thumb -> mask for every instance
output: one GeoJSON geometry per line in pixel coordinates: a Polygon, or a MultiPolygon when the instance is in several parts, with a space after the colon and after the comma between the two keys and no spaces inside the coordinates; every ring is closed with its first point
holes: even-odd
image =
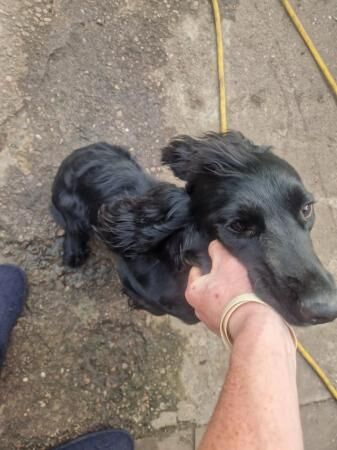
{"type": "Polygon", "coordinates": [[[189,274],[188,281],[185,293],[185,297],[188,303],[193,307],[195,307],[194,303],[197,296],[196,295],[197,282],[202,276],[201,270],[200,269],[196,267],[192,267],[189,274]]]}
{"type": "Polygon", "coordinates": [[[190,271],[189,273],[188,282],[188,286],[190,286],[193,282],[197,280],[203,275],[200,268],[199,267],[193,266],[190,271]]]}
{"type": "Polygon", "coordinates": [[[212,271],[217,270],[222,267],[223,264],[225,260],[229,258],[231,255],[228,251],[219,241],[215,240],[209,244],[208,250],[212,263],[212,271]]]}

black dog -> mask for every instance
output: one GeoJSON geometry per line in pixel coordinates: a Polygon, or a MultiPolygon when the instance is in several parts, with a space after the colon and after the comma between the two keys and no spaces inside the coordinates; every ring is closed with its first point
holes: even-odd
{"type": "Polygon", "coordinates": [[[163,151],[163,163],[169,165],[176,176],[187,182],[184,190],[171,184],[160,182],[146,175],[125,149],[105,144],[96,144],[77,150],[62,163],[54,182],[52,199],[56,216],[62,219],[66,232],[64,243],[64,263],[73,266],[81,265],[88,253],[88,240],[93,227],[116,255],[118,272],[126,292],[135,306],[159,315],[167,313],[177,316],[189,324],[198,321],[184,297],[188,272],[192,264],[198,264],[207,272],[210,266],[206,248],[210,240],[216,238],[246,265],[256,293],[272,305],[290,322],[296,324],[324,323],[337,318],[337,294],[334,281],[315,255],[310,238],[310,231],[314,222],[313,197],[305,189],[297,173],[291,166],[271,152],[269,148],[254,145],[238,133],[230,132],[226,134],[211,133],[200,139],[183,136],[172,141],[163,151]]]}

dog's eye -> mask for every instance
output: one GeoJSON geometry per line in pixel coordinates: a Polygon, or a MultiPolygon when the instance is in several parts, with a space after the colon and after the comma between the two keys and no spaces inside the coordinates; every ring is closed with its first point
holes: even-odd
{"type": "Polygon", "coordinates": [[[313,211],[313,203],[308,203],[302,207],[301,212],[302,217],[304,220],[308,220],[312,215],[313,211]]]}
{"type": "Polygon", "coordinates": [[[238,233],[245,232],[246,230],[246,226],[242,221],[236,220],[231,223],[230,224],[229,226],[231,230],[236,232],[238,233]]]}
{"type": "Polygon", "coordinates": [[[243,221],[239,220],[235,220],[229,224],[229,229],[233,232],[237,233],[244,234],[250,237],[254,236],[255,232],[255,227],[254,227],[247,223],[243,221]]]}

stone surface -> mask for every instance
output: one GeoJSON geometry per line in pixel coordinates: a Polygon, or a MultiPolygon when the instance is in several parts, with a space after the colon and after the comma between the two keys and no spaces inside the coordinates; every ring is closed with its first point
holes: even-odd
{"type": "Polygon", "coordinates": [[[175,426],[177,423],[177,413],[174,411],[165,411],[160,413],[159,417],[153,420],[152,420],[151,424],[154,429],[157,430],[164,428],[175,426]]]}
{"type": "Polygon", "coordinates": [[[218,394],[223,383],[225,370],[228,362],[228,353],[220,339],[207,330],[205,326],[201,324],[191,327],[185,325],[172,317],[170,320],[171,327],[182,335],[188,343],[184,350],[181,368],[180,369],[180,381],[183,388],[185,400],[196,412],[193,422],[199,425],[207,423],[217,400],[218,394]]]}
{"type": "MultiPolygon", "coordinates": [[[[326,401],[314,402],[301,407],[301,416],[304,433],[305,450],[332,450],[336,449],[337,443],[337,422],[336,405],[334,400],[330,399],[326,401]]],[[[206,430],[206,426],[202,426],[195,429],[195,450],[197,450],[203,436],[206,430]]]]}
{"type": "Polygon", "coordinates": [[[136,441],[135,446],[135,450],[194,450],[194,431],[191,427],[186,429],[177,431],[168,435],[165,435],[161,437],[155,438],[154,437],[141,439],[136,441]]]}
{"type": "Polygon", "coordinates": [[[178,408],[177,414],[177,418],[179,422],[194,422],[197,416],[197,409],[195,405],[187,401],[179,401],[177,405],[177,410],[178,408]]]}
{"type": "Polygon", "coordinates": [[[301,414],[304,432],[305,450],[333,450],[337,448],[337,425],[336,402],[333,400],[329,400],[323,402],[313,403],[301,408],[301,414]]]}
{"type": "MultiPolygon", "coordinates": [[[[336,352],[337,332],[337,328],[334,323],[333,325],[323,325],[302,330],[298,329],[297,334],[302,343],[326,373],[334,384],[337,385],[337,356],[336,352]]],[[[323,400],[330,398],[330,394],[317,376],[303,359],[299,355],[298,360],[298,381],[300,400],[301,404],[306,404],[323,400]]]]}

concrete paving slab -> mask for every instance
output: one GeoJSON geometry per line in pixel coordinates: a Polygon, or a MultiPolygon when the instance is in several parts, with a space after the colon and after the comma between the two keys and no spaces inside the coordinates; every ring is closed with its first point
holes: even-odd
{"type": "Polygon", "coordinates": [[[335,450],[337,447],[337,420],[336,403],[333,399],[328,401],[314,403],[305,406],[301,408],[301,414],[304,432],[304,441],[306,450],[335,450]]]}
{"type": "Polygon", "coordinates": [[[178,430],[170,434],[165,436],[140,439],[135,442],[135,450],[194,450],[194,429],[192,427],[182,430],[178,430]]]}
{"type": "MultiPolygon", "coordinates": [[[[301,407],[301,417],[304,435],[305,450],[335,450],[337,446],[337,420],[336,405],[335,401],[330,399],[329,401],[315,402],[301,407]]],[[[206,426],[202,426],[195,429],[195,450],[197,450],[206,429],[206,426]]]]}
{"type": "MultiPolygon", "coordinates": [[[[224,376],[225,370],[228,364],[228,353],[223,344],[221,339],[209,332],[204,325],[200,324],[193,327],[189,327],[172,318],[170,321],[173,329],[180,333],[187,342],[184,352],[180,374],[180,380],[184,393],[184,399],[195,411],[195,415],[192,420],[194,424],[201,425],[207,423],[212,412],[222,385],[224,380],[224,376]]],[[[178,416],[182,417],[184,404],[178,402],[178,416]]]]}
{"type": "MultiPolygon", "coordinates": [[[[337,387],[337,355],[336,351],[337,333],[337,328],[335,324],[331,324],[303,329],[297,329],[297,334],[302,343],[319,364],[329,377],[333,384],[337,387]]],[[[298,359],[298,382],[300,401],[301,404],[306,404],[330,398],[330,394],[317,376],[299,354],[298,359]]]]}

